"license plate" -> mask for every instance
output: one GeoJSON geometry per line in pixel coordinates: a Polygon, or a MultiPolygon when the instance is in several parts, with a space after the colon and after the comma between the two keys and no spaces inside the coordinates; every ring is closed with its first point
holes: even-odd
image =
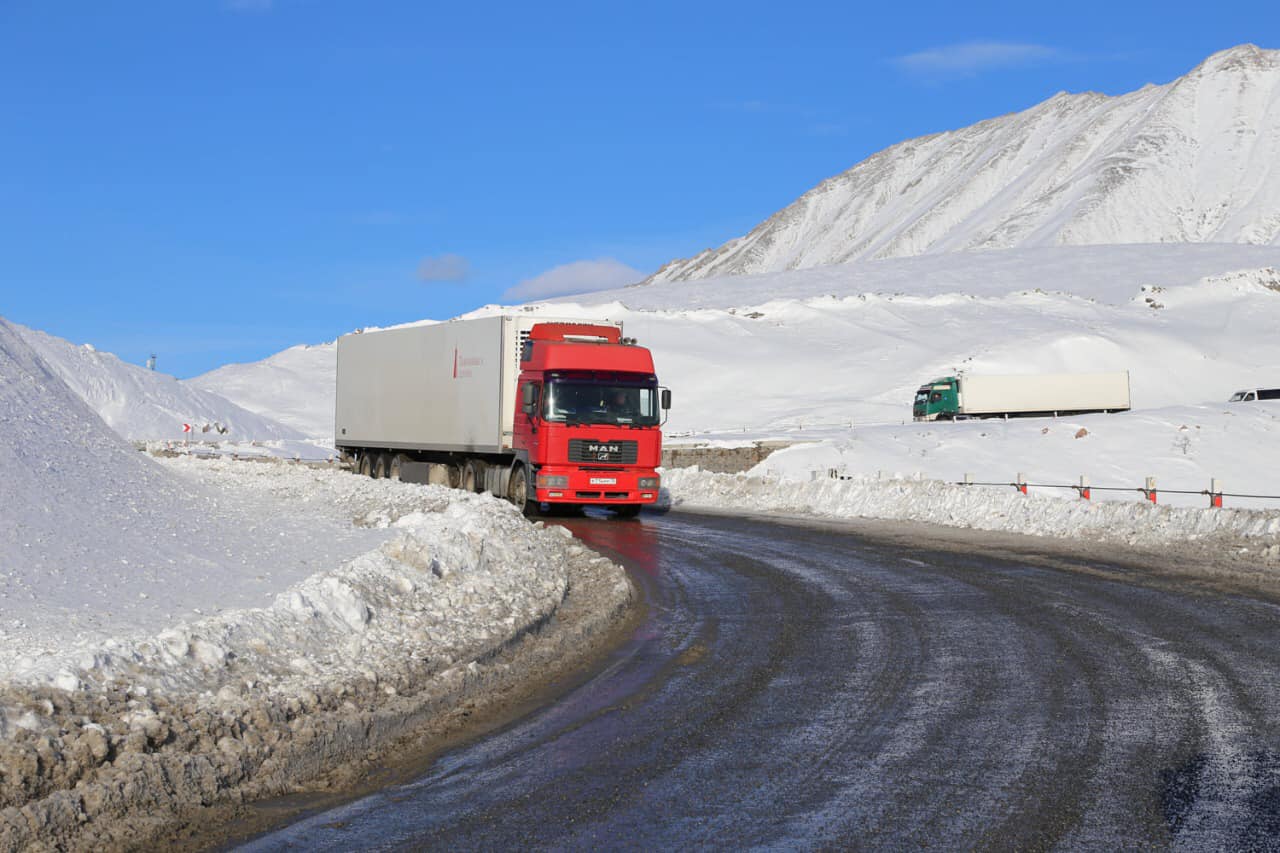
{"type": "Polygon", "coordinates": [[[589,481],[591,485],[615,485],[617,482],[616,478],[592,477],[589,481]]]}

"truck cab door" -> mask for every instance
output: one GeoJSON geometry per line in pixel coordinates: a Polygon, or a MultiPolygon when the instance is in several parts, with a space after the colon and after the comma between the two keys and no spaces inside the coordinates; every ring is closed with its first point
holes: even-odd
{"type": "Polygon", "coordinates": [[[540,425],[540,416],[542,402],[541,383],[536,381],[520,382],[517,395],[518,406],[514,419],[513,429],[516,449],[526,449],[531,460],[539,460],[543,430],[540,425]],[[531,394],[532,405],[525,403],[531,394]],[[533,391],[525,391],[529,387],[533,391]]]}

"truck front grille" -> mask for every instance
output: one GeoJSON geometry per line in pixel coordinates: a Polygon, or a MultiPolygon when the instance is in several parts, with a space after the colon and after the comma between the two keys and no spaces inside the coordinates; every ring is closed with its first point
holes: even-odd
{"type": "Polygon", "coordinates": [[[569,444],[569,462],[602,462],[616,464],[635,464],[638,457],[638,444],[635,440],[601,441],[590,439],[570,439],[569,444]]]}

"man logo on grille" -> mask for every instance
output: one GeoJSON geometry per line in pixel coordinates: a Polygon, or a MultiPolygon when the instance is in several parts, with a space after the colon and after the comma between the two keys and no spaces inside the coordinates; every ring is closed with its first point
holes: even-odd
{"type": "Polygon", "coordinates": [[[588,444],[587,447],[588,452],[592,452],[604,454],[613,453],[619,453],[621,449],[619,445],[613,444],[608,445],[598,444],[588,444]]]}

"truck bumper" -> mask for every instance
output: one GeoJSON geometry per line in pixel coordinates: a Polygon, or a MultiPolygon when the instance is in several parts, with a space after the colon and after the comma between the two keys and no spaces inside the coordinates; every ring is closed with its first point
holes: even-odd
{"type": "Polygon", "coordinates": [[[535,487],[536,498],[539,502],[605,505],[630,504],[654,504],[659,495],[659,476],[653,469],[635,469],[600,471],[585,471],[547,466],[539,470],[535,487]]]}

